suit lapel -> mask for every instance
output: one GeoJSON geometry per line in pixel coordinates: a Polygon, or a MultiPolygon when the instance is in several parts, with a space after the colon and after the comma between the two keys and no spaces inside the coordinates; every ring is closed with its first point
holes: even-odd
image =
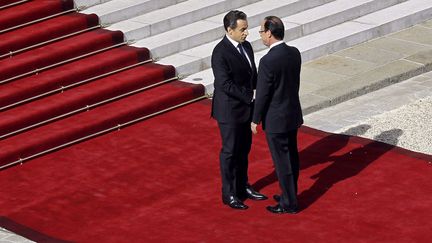
{"type": "Polygon", "coordinates": [[[252,66],[256,66],[254,64],[254,59],[253,50],[251,48],[247,48],[244,46],[243,46],[245,51],[248,56],[250,61],[251,61],[250,66],[248,62],[247,64],[252,68],[252,66]]]}
{"type": "MultiPolygon", "coordinates": [[[[226,36],[224,38],[224,42],[226,46],[228,46],[229,49],[231,49],[231,51],[235,53],[234,55],[242,62],[249,67],[251,67],[251,66],[248,62],[240,53],[238,49],[230,42],[226,36]]],[[[243,48],[246,53],[248,56],[250,60],[252,60],[250,56],[251,56],[249,50],[247,48],[243,48]]]]}

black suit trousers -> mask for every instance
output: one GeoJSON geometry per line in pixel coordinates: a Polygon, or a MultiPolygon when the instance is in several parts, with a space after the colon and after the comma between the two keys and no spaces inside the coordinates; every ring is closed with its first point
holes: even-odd
{"type": "Polygon", "coordinates": [[[284,133],[266,133],[267,140],[272,157],[281,190],[281,195],[280,205],[285,208],[294,208],[298,206],[297,197],[297,183],[299,175],[299,157],[297,145],[297,129],[284,133]]]}
{"type": "Polygon", "coordinates": [[[248,155],[251,149],[252,135],[250,127],[250,122],[237,124],[225,123],[218,123],[222,140],[222,147],[220,153],[220,166],[222,181],[222,197],[226,198],[230,196],[234,196],[241,197],[245,194],[246,186],[248,179],[247,175],[248,165],[248,155]]]}

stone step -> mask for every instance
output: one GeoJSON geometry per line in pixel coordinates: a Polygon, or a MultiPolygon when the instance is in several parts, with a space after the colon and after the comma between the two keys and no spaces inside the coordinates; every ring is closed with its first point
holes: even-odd
{"type": "Polygon", "coordinates": [[[90,14],[94,13],[98,15],[102,24],[104,25],[108,25],[122,21],[154,11],[160,9],[182,2],[187,0],[110,0],[110,1],[100,4],[94,6],[84,10],[83,13],[90,14]]]}
{"type": "MultiPolygon", "coordinates": [[[[218,14],[226,12],[231,9],[250,4],[260,0],[189,0],[157,10],[132,18],[116,23],[107,28],[111,30],[122,30],[128,40],[138,40],[174,29],[218,14]]],[[[187,32],[192,32],[192,29],[188,29],[187,32]]]]}
{"type": "MultiPolygon", "coordinates": [[[[302,53],[303,63],[331,53],[347,48],[372,39],[391,33],[407,28],[432,18],[432,1],[428,0],[410,0],[402,3],[353,20],[298,39],[291,41],[290,44],[298,47],[302,53]]],[[[257,59],[264,55],[267,51],[257,52],[257,59]]]]}
{"type": "MultiPolygon", "coordinates": [[[[372,12],[406,1],[407,0],[359,0],[354,3],[350,0],[338,0],[292,15],[288,16],[282,19],[285,24],[285,41],[292,40],[324,29],[359,17],[372,12]]],[[[215,45],[219,42],[221,37],[218,39],[200,46],[177,53],[160,60],[161,63],[170,63],[177,68],[178,73],[187,76],[198,72],[210,67],[210,61],[211,53],[215,45]]],[[[262,43],[258,31],[261,27],[258,26],[250,28],[248,39],[254,48],[255,52],[267,49],[262,43]]],[[[159,47],[152,49],[150,45],[151,51],[158,50],[159,47]]]]}
{"type": "Polygon", "coordinates": [[[84,9],[88,8],[92,6],[103,4],[113,0],[74,0],[75,6],[81,8],[79,9],[84,9]]]}
{"type": "MultiPolygon", "coordinates": [[[[139,47],[145,47],[151,49],[153,57],[160,58],[168,56],[191,48],[203,45],[208,42],[214,41],[219,39],[224,35],[225,31],[222,25],[222,20],[227,11],[221,14],[184,26],[153,36],[143,39],[133,45],[139,47]]],[[[301,12],[314,7],[319,6],[328,2],[332,2],[332,0],[287,0],[283,1],[277,0],[265,0],[245,6],[239,9],[245,12],[248,16],[248,23],[250,27],[256,27],[264,17],[268,15],[287,16],[301,12]]]]}
{"type": "MultiPolygon", "coordinates": [[[[428,16],[427,21],[394,33],[362,43],[353,47],[336,52],[302,64],[300,97],[304,114],[309,114],[322,109],[380,89],[432,70],[432,16],[428,16]]],[[[200,83],[205,85],[208,93],[213,93],[213,76],[211,68],[195,74],[190,76],[185,80],[194,83],[200,83]]]]}

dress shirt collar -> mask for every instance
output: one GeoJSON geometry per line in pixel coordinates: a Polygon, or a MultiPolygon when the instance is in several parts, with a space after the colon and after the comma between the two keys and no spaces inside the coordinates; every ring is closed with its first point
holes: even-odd
{"type": "Polygon", "coordinates": [[[236,49],[238,49],[238,44],[240,44],[240,43],[234,40],[230,37],[227,35],[226,34],[227,39],[233,44],[236,49]]]}
{"type": "MultiPolygon", "coordinates": [[[[239,52],[241,55],[240,47],[238,46],[240,43],[234,40],[227,35],[226,36],[227,38],[234,46],[239,52]]],[[[244,54],[250,67],[252,67],[251,61],[249,57],[244,48],[245,47],[242,47],[244,54]]]]}
{"type": "Polygon", "coordinates": [[[278,41],[272,44],[272,46],[271,44],[269,48],[271,49],[272,48],[278,45],[283,43],[283,41],[281,40],[279,41],[278,41]]]}

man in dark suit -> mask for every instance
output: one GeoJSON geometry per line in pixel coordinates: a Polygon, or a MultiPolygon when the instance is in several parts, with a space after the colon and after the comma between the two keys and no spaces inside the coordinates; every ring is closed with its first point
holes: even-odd
{"type": "Polygon", "coordinates": [[[271,49],[260,61],[258,75],[256,94],[255,108],[251,125],[251,129],[254,134],[257,133],[257,124],[262,122],[262,126],[265,131],[267,140],[272,157],[282,194],[274,196],[275,200],[279,202],[276,206],[268,206],[267,209],[273,213],[297,213],[298,209],[297,196],[297,182],[299,174],[299,157],[297,147],[297,132],[303,121],[302,112],[299,97],[301,58],[300,53],[297,48],[284,44],[283,39],[285,30],[282,22],[278,17],[270,16],[262,20],[260,33],[263,43],[271,49]]]}
{"type": "Polygon", "coordinates": [[[268,198],[257,192],[249,185],[247,173],[248,165],[248,156],[251,146],[252,137],[250,126],[252,111],[253,91],[256,85],[257,72],[254,60],[252,45],[245,40],[248,34],[248,26],[246,14],[240,11],[235,10],[227,13],[223,20],[226,33],[225,37],[216,45],[213,51],[211,61],[213,72],[215,78],[214,85],[214,93],[212,103],[212,117],[217,120],[222,140],[222,148],[220,152],[220,166],[222,181],[222,202],[235,209],[246,209],[249,207],[244,204],[242,200],[248,198],[254,200],[263,200],[268,198]]]}

